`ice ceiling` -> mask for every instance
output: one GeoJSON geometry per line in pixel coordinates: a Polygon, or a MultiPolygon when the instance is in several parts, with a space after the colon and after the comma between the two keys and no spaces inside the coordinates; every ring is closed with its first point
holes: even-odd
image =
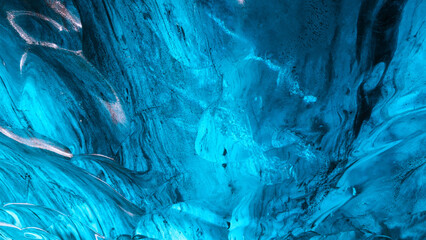
{"type": "Polygon", "coordinates": [[[0,239],[229,239],[426,239],[426,234],[426,41],[426,0],[79,0],[0,0],[0,239]]]}

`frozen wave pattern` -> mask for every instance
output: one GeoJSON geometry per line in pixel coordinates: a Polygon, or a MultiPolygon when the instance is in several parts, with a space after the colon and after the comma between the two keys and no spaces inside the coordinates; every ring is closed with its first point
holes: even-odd
{"type": "Polygon", "coordinates": [[[426,0],[311,0],[301,1],[279,0],[149,0],[139,1],[117,0],[0,0],[0,239],[292,239],[426,239],[426,148],[426,0]]]}

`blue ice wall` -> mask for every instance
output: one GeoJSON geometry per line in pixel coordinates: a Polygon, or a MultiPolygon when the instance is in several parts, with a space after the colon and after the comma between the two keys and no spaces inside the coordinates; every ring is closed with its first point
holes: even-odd
{"type": "Polygon", "coordinates": [[[0,0],[0,239],[229,239],[426,239],[426,132],[426,1],[420,0],[125,0],[0,0]]]}

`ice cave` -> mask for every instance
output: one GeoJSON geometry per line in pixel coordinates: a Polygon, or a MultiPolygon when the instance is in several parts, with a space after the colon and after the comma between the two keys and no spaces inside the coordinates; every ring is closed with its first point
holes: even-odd
{"type": "Polygon", "coordinates": [[[0,0],[0,240],[48,239],[53,240],[219,239],[240,240],[352,240],[425,240],[426,234],[426,0],[0,0]]]}

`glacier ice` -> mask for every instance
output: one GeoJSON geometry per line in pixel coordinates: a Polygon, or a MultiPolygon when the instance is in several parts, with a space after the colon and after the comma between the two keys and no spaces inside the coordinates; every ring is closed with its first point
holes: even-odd
{"type": "Polygon", "coordinates": [[[426,86],[426,0],[267,0],[113,0],[0,0],[0,239],[367,239],[426,239],[426,233],[426,86]]]}

